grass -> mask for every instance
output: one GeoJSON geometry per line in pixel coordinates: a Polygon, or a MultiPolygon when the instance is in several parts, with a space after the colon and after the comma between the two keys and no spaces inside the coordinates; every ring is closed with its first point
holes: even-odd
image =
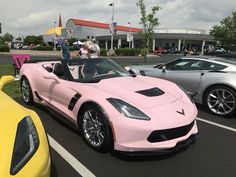
{"type": "MultiPolygon", "coordinates": [[[[5,86],[4,85],[3,91],[8,95],[11,97],[20,97],[20,83],[19,81],[15,81],[11,83],[5,86]]],[[[14,75],[14,73],[13,66],[11,65],[0,65],[0,77],[2,77],[4,75],[14,75]]]]}

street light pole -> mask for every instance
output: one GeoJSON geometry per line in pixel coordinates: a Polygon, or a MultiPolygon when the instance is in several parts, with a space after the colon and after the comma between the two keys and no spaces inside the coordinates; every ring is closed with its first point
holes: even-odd
{"type": "Polygon", "coordinates": [[[55,26],[57,22],[54,22],[54,28],[53,41],[53,50],[56,51],[56,35],[55,26]]]}
{"type": "Polygon", "coordinates": [[[111,51],[113,48],[113,39],[114,35],[113,37],[114,33],[114,11],[115,5],[114,0],[113,1],[110,5],[109,3],[109,6],[112,6],[112,22],[111,26],[112,30],[111,28],[112,31],[111,36],[111,51]]]}
{"type": "Polygon", "coordinates": [[[131,22],[128,22],[129,26],[129,48],[131,48],[131,22]]]}

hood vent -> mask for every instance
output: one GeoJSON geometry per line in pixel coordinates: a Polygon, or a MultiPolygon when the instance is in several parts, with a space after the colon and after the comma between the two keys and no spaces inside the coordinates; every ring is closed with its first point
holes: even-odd
{"type": "Polygon", "coordinates": [[[164,94],[165,92],[160,89],[156,87],[153,88],[145,90],[137,91],[136,90],[137,93],[150,97],[159,96],[164,94]]]}

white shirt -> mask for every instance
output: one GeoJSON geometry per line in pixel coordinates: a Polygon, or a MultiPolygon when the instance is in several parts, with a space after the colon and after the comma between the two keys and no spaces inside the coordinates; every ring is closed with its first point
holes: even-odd
{"type": "Polygon", "coordinates": [[[82,59],[88,59],[88,50],[83,48],[84,47],[80,48],[79,52],[81,60],[82,59]]]}

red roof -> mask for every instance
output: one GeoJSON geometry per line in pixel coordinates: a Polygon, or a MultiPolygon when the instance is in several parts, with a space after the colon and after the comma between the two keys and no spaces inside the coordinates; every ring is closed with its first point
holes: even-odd
{"type": "MultiPolygon", "coordinates": [[[[109,29],[109,24],[105,23],[96,22],[84,20],[78,19],[72,19],[76,26],[77,25],[84,26],[93,27],[100,28],[109,29]]],[[[117,25],[116,28],[116,30],[128,32],[131,30],[131,32],[139,32],[143,29],[137,28],[122,26],[117,25]]]]}

